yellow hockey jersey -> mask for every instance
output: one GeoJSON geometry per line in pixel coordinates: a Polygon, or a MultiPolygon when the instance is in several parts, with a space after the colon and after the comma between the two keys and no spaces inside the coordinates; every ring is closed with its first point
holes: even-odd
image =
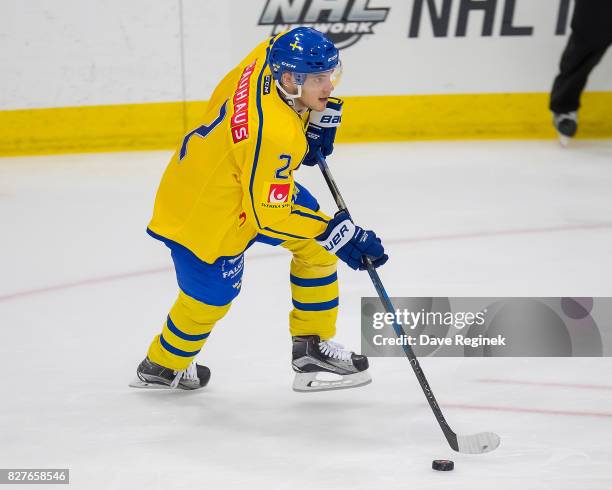
{"type": "Polygon", "coordinates": [[[307,151],[305,132],[306,121],[282,100],[276,89],[267,59],[274,39],[270,39],[256,47],[240,64],[224,77],[213,93],[207,106],[204,123],[185,136],[166,169],[156,196],[153,216],[148,228],[152,233],[185,246],[204,262],[212,263],[219,257],[240,254],[260,234],[281,240],[313,238],[325,231],[328,216],[293,203],[295,187],[293,173],[300,165],[307,151]]]}

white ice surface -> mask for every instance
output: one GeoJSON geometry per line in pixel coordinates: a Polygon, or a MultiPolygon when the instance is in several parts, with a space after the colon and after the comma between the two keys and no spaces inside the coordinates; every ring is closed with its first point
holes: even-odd
{"type": "MultiPolygon", "coordinates": [[[[201,392],[132,391],[126,386],[174,300],[177,290],[167,249],[144,233],[157,185],[170,152],[153,152],[0,159],[0,293],[2,398],[0,404],[0,467],[70,467],[73,489],[418,489],[612,489],[612,361],[608,359],[423,359],[422,365],[451,426],[460,434],[491,430],[503,437],[499,450],[482,456],[457,455],[447,447],[406,359],[371,359],[372,384],[360,389],[310,394],[293,393],[287,318],[291,300],[288,279],[289,255],[283,250],[256,244],[247,254],[243,291],[228,314],[216,328],[199,359],[212,369],[211,385],[201,392]],[[432,459],[454,459],[456,471],[441,474],[430,469],[432,459]],[[484,383],[483,378],[566,385],[484,383]]],[[[394,296],[612,296],[612,141],[579,141],[569,151],[545,142],[480,142],[340,145],[329,163],[356,221],[377,231],[384,239],[392,260],[380,271],[387,290],[394,296]]],[[[341,305],[337,339],[352,348],[359,348],[359,297],[375,295],[367,275],[340,267],[341,305]]],[[[297,175],[331,212],[334,205],[317,169],[302,168],[297,175]]]]}

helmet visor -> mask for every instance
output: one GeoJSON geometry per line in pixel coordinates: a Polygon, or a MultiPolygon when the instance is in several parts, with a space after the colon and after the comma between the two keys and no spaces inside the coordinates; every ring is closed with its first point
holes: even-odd
{"type": "Polygon", "coordinates": [[[300,73],[294,73],[294,78],[297,84],[300,85],[308,84],[309,86],[318,87],[326,85],[330,83],[334,90],[340,82],[342,75],[342,65],[340,60],[334,69],[316,73],[310,73],[306,74],[300,73]]]}

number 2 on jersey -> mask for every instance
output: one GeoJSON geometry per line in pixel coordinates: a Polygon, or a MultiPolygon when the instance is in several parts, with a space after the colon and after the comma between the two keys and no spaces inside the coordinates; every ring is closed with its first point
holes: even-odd
{"type": "Polygon", "coordinates": [[[289,173],[287,172],[290,166],[291,160],[291,156],[286,154],[283,154],[278,158],[282,161],[286,161],[286,164],[277,169],[275,173],[275,177],[278,179],[288,179],[289,177],[289,173]]]}

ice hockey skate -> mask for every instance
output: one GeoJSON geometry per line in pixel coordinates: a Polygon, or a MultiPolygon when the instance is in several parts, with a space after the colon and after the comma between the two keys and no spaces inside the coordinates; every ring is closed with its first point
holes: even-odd
{"type": "Polygon", "coordinates": [[[160,389],[174,389],[193,390],[205,387],[209,381],[211,374],[209,368],[205,366],[196,364],[195,359],[185,370],[177,371],[167,368],[153,362],[147,357],[140,364],[137,369],[137,376],[128,386],[135,388],[160,389]]]}
{"type": "Polygon", "coordinates": [[[558,134],[560,144],[564,147],[568,146],[570,141],[575,135],[577,131],[577,112],[573,111],[574,112],[562,113],[553,113],[553,123],[558,134]]]}
{"type": "Polygon", "coordinates": [[[369,366],[367,357],[345,349],[340,344],[330,341],[321,341],[319,336],[313,335],[293,337],[293,354],[292,367],[296,373],[293,385],[293,390],[299,392],[323,391],[358,387],[371,383],[371,378],[367,370],[369,366]]]}

